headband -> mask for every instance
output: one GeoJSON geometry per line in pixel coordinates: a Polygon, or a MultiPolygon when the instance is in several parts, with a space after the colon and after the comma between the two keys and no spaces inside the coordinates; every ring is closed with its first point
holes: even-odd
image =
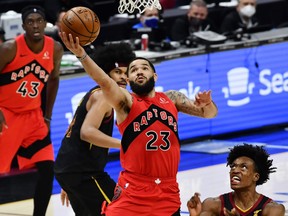
{"type": "Polygon", "coordinates": [[[128,64],[126,63],[121,63],[115,62],[113,65],[113,63],[109,66],[107,66],[106,71],[107,69],[107,73],[108,73],[112,70],[116,68],[123,67],[128,67],[128,64]]]}
{"type": "Polygon", "coordinates": [[[44,19],[45,21],[45,15],[44,11],[41,7],[37,6],[30,6],[28,7],[23,9],[22,12],[22,20],[23,24],[25,20],[26,20],[27,16],[31,14],[32,13],[37,13],[41,15],[44,19]]]}

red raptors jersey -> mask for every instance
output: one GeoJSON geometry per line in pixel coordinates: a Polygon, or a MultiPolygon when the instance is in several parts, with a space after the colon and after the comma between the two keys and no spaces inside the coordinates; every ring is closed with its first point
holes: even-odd
{"type": "Polygon", "coordinates": [[[180,159],[180,145],[178,135],[178,127],[177,123],[178,119],[178,112],[173,102],[163,93],[156,93],[155,97],[151,98],[147,97],[139,97],[132,93],[133,101],[131,109],[125,121],[118,125],[122,138],[121,144],[120,159],[122,167],[127,171],[146,176],[157,177],[171,177],[175,178],[177,172],[180,159]]]}
{"type": "Polygon", "coordinates": [[[42,51],[38,54],[34,53],[30,50],[26,44],[23,34],[15,38],[17,47],[16,55],[12,62],[7,65],[2,71],[0,75],[0,107],[4,107],[14,112],[22,112],[35,109],[41,107],[41,92],[44,86],[48,79],[49,75],[53,69],[53,62],[54,42],[52,38],[45,36],[44,39],[44,46],[42,51]]]}

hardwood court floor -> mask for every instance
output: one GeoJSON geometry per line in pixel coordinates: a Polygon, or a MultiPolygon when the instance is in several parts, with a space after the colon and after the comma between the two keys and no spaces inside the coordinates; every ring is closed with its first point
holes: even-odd
{"type": "MultiPolygon", "coordinates": [[[[182,204],[181,209],[181,216],[189,216],[186,205],[186,202],[195,191],[200,192],[202,201],[207,197],[216,196],[222,193],[230,191],[229,178],[228,173],[230,168],[227,168],[225,163],[227,155],[226,153],[220,154],[215,154],[191,152],[181,152],[181,161],[178,176],[182,204]]],[[[235,138],[230,140],[242,142],[255,142],[268,143],[267,148],[273,160],[273,164],[277,167],[277,172],[271,174],[270,179],[267,183],[257,188],[258,191],[285,205],[286,209],[286,216],[288,216],[288,188],[287,184],[288,180],[288,131],[283,130],[279,132],[248,136],[235,138]]],[[[32,215],[33,203],[31,199],[22,201],[0,205],[0,216],[28,216],[32,215]]],[[[54,194],[51,198],[47,214],[46,216],[74,216],[72,208],[61,205],[59,194],[54,194]]],[[[119,165],[119,161],[109,162],[107,166],[107,171],[116,179],[120,169],[119,165]]]]}

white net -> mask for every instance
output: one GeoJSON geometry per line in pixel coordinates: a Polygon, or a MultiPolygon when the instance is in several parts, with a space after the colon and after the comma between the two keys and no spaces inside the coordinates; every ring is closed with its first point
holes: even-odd
{"type": "Polygon", "coordinates": [[[129,13],[133,13],[135,10],[135,9],[139,11],[140,14],[143,13],[146,8],[153,9],[151,8],[156,8],[159,10],[161,10],[161,5],[159,2],[159,0],[118,0],[120,1],[118,9],[119,13],[122,13],[122,15],[125,11],[129,13]]]}

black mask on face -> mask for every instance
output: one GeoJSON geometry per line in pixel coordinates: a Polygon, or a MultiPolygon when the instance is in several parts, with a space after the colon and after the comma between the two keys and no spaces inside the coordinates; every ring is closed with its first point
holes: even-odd
{"type": "Polygon", "coordinates": [[[147,95],[148,93],[152,91],[155,86],[155,81],[153,75],[144,85],[140,85],[132,81],[130,81],[130,86],[132,91],[138,95],[143,96],[147,95]]]}
{"type": "Polygon", "coordinates": [[[195,27],[197,28],[201,26],[203,22],[203,20],[198,18],[192,17],[188,20],[190,21],[190,26],[195,27]]]}

